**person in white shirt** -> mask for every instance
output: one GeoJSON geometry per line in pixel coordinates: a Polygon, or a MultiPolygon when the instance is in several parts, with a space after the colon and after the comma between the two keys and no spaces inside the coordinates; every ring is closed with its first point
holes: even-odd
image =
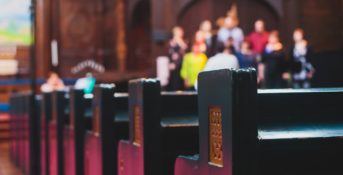
{"type": "Polygon", "coordinates": [[[57,73],[53,72],[51,72],[48,79],[47,78],[47,82],[43,84],[42,85],[40,89],[41,89],[41,92],[47,92],[60,91],[65,90],[66,87],[65,86],[63,81],[59,76],[57,73]]]}
{"type": "MultiPolygon", "coordinates": [[[[209,71],[225,69],[239,69],[239,63],[237,57],[231,53],[230,48],[231,46],[229,45],[225,45],[227,46],[220,46],[218,49],[219,53],[212,57],[208,60],[203,71],[209,71]]],[[[196,81],[194,87],[196,91],[197,89],[197,81],[196,81]]]]}
{"type": "Polygon", "coordinates": [[[209,59],[205,66],[204,70],[202,71],[207,71],[223,69],[228,69],[230,68],[235,69],[239,69],[239,63],[237,57],[231,53],[230,48],[231,47],[227,45],[225,46],[220,46],[223,48],[218,48],[219,53],[209,59]]]}

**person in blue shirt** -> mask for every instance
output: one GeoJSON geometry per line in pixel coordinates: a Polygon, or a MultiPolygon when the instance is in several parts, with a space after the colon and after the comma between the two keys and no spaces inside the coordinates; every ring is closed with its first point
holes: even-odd
{"type": "Polygon", "coordinates": [[[238,52],[236,54],[237,57],[239,62],[240,68],[249,68],[251,67],[256,68],[257,66],[256,54],[251,50],[250,43],[248,41],[244,41],[241,45],[241,50],[238,52]]]}
{"type": "Polygon", "coordinates": [[[81,78],[76,81],[75,88],[78,89],[84,89],[84,93],[87,94],[92,94],[94,87],[96,83],[96,79],[95,78],[92,74],[93,73],[88,73],[87,72],[86,77],[81,78]]]}

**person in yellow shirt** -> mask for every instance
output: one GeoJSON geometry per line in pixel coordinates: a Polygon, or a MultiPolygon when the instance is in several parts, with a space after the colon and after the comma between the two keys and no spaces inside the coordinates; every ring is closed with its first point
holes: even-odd
{"type": "Polygon", "coordinates": [[[193,89],[199,73],[203,70],[206,64],[208,58],[207,57],[202,51],[201,53],[201,45],[195,44],[192,48],[192,52],[190,52],[185,55],[184,56],[180,73],[182,78],[183,78],[185,86],[188,89],[193,89]]]}

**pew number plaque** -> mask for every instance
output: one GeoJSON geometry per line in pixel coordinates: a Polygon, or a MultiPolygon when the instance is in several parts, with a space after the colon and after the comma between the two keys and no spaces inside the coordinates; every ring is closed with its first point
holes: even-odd
{"type": "Polygon", "coordinates": [[[134,121],[134,140],[133,140],[135,145],[138,146],[142,145],[141,144],[141,134],[140,119],[141,113],[140,109],[138,105],[135,105],[133,111],[134,109],[133,113],[134,121]]]}
{"type": "Polygon", "coordinates": [[[210,164],[221,167],[223,166],[223,155],[222,128],[222,117],[221,108],[219,107],[209,107],[209,160],[210,164]]]}

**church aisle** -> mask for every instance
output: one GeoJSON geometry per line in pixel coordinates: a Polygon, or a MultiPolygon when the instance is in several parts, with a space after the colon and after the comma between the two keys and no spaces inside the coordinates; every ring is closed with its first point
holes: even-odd
{"type": "Polygon", "coordinates": [[[23,175],[23,173],[10,161],[9,156],[9,146],[7,142],[0,142],[0,175],[23,175]]]}

